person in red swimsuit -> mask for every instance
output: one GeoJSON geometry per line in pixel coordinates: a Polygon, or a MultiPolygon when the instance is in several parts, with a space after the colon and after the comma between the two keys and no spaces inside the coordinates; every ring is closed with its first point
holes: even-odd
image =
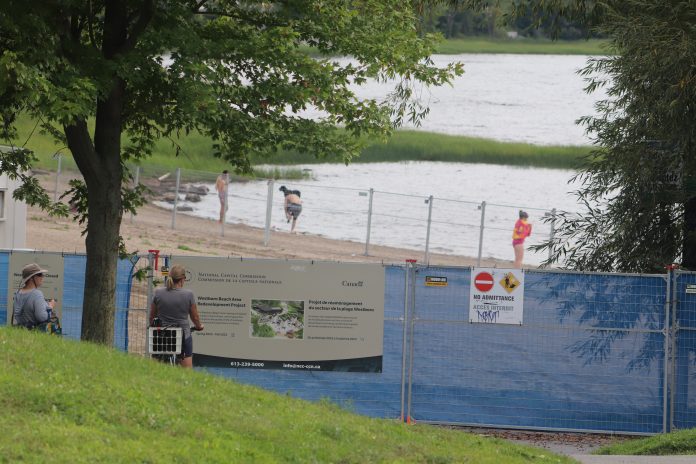
{"type": "Polygon", "coordinates": [[[514,268],[521,268],[524,254],[524,242],[527,237],[531,235],[532,226],[527,221],[528,215],[525,211],[519,210],[519,218],[516,222],[513,230],[512,239],[512,243],[515,257],[514,264],[514,268]]]}

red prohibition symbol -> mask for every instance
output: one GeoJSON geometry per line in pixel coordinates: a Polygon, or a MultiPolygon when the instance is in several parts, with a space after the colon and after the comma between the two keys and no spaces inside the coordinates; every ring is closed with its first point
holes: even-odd
{"type": "Polygon", "coordinates": [[[481,272],[475,276],[474,284],[477,290],[482,292],[486,292],[490,291],[493,287],[494,283],[493,277],[490,273],[486,272],[481,272]]]}

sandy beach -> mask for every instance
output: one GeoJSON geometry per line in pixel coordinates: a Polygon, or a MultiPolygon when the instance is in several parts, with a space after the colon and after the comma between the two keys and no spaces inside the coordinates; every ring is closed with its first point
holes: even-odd
{"type": "MultiPolygon", "coordinates": [[[[416,259],[418,263],[423,263],[425,251],[370,245],[369,256],[364,256],[365,244],[361,243],[329,239],[307,233],[291,234],[286,230],[272,230],[268,246],[264,246],[264,230],[241,224],[227,223],[224,228],[216,221],[191,216],[181,212],[177,213],[174,230],[172,227],[172,212],[147,203],[133,218],[128,214],[123,218],[121,232],[129,252],[147,253],[148,250],[155,249],[166,255],[188,255],[255,258],[300,259],[345,262],[381,262],[389,264],[402,264],[408,259],[416,259]]],[[[55,218],[35,207],[28,207],[26,247],[42,251],[85,252],[83,228],[71,218],[55,218]]],[[[430,253],[430,265],[476,266],[476,258],[444,254],[430,253]]],[[[51,173],[37,173],[40,182],[51,194],[55,186],[55,176],[51,173]]],[[[482,260],[482,266],[510,266],[510,261],[482,260]]],[[[67,185],[67,178],[60,184],[67,185]]]]}

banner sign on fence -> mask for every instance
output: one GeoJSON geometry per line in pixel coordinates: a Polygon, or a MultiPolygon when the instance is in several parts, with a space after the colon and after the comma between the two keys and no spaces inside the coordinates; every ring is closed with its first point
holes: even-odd
{"type": "Polygon", "coordinates": [[[177,257],[172,259],[172,264],[182,264],[187,270],[187,287],[196,294],[198,307],[205,330],[194,334],[194,362],[197,366],[297,370],[333,370],[363,372],[382,372],[385,271],[382,265],[351,263],[317,263],[305,261],[248,260],[177,257]]]}
{"type": "Polygon", "coordinates": [[[34,263],[38,264],[40,268],[48,271],[45,275],[40,289],[46,299],[53,299],[56,301],[53,312],[60,318],[62,314],[64,261],[62,254],[53,253],[14,251],[10,253],[8,278],[9,277],[8,287],[7,314],[7,324],[10,325],[13,311],[14,294],[19,289],[22,282],[22,270],[27,264],[34,263]]]}
{"type": "Polygon", "coordinates": [[[522,325],[523,321],[524,281],[524,273],[521,269],[473,268],[470,289],[469,320],[473,323],[489,323],[522,325]]]}

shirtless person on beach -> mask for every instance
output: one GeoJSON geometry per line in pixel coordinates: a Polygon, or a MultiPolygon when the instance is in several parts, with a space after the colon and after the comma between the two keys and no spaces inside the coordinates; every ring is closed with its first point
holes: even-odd
{"type": "Polygon", "coordinates": [[[220,211],[219,222],[222,223],[226,211],[228,206],[227,203],[227,195],[229,179],[227,170],[225,170],[217,177],[215,186],[220,202],[220,211]]]}
{"type": "Polygon", "coordinates": [[[285,196],[284,207],[286,218],[289,223],[292,218],[291,233],[294,233],[296,222],[302,210],[302,201],[299,195],[299,191],[288,190],[285,186],[281,186],[279,190],[283,192],[285,196]]]}

